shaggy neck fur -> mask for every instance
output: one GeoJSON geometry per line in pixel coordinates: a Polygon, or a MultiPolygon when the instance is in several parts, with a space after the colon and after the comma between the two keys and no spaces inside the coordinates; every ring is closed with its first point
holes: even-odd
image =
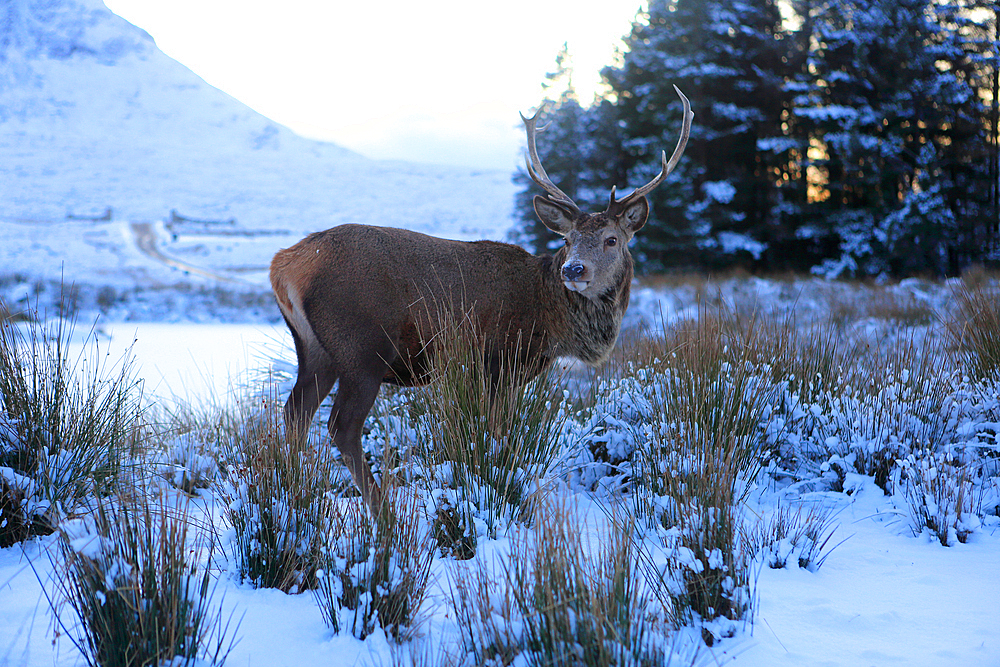
{"type": "Polygon", "coordinates": [[[547,290],[558,295],[556,302],[558,306],[551,315],[555,325],[550,332],[550,342],[551,356],[569,356],[577,358],[592,366],[598,365],[607,360],[614,348],[620,332],[622,320],[629,303],[631,282],[634,274],[633,259],[626,252],[621,269],[607,290],[594,300],[565,288],[561,275],[561,268],[564,262],[566,251],[562,249],[554,255],[543,258],[545,264],[543,272],[547,290]]]}

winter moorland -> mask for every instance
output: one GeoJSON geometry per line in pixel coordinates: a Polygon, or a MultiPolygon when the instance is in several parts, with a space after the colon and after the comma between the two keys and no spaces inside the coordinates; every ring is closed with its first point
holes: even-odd
{"type": "Polygon", "coordinates": [[[476,358],[456,326],[447,357],[425,389],[383,391],[365,427],[365,453],[389,496],[392,512],[374,519],[365,512],[320,419],[303,445],[285,441],[279,411],[295,374],[293,349],[266,284],[270,256],[311,232],[345,222],[391,225],[455,239],[505,238],[513,223],[511,174],[369,160],[335,146],[302,139],[228,97],[158,51],[151,38],[93,0],[15,1],[0,8],[0,411],[0,664],[463,665],[1000,665],[1000,388],[996,278],[982,271],[946,283],[916,279],[880,284],[808,279],[661,277],[635,283],[619,349],[608,366],[596,371],[567,363],[522,387],[511,382],[490,405],[476,358]]]}

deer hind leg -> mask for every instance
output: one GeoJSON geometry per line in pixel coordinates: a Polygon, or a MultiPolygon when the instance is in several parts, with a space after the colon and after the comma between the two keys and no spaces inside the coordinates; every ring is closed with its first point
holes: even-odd
{"type": "Polygon", "coordinates": [[[330,434],[364,499],[369,506],[374,516],[378,516],[382,509],[381,492],[365,459],[361,443],[361,438],[364,422],[374,403],[382,380],[379,376],[363,378],[359,381],[342,377],[338,388],[337,395],[329,423],[330,434]]]}
{"type": "Polygon", "coordinates": [[[306,436],[313,418],[322,401],[330,392],[336,381],[336,375],[331,368],[324,368],[313,372],[304,374],[300,372],[298,379],[285,404],[284,413],[286,432],[289,438],[302,438],[306,436]]]}
{"type": "Polygon", "coordinates": [[[304,337],[289,323],[289,328],[292,333],[298,360],[298,371],[297,380],[285,404],[284,413],[286,432],[289,438],[304,438],[319,406],[332,389],[337,379],[337,374],[328,355],[309,332],[304,337]]]}

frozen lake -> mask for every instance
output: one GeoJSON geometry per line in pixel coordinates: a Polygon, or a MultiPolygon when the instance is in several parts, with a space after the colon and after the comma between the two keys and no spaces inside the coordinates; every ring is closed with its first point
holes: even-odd
{"type": "Polygon", "coordinates": [[[76,360],[85,347],[89,358],[95,354],[103,356],[109,365],[117,363],[128,353],[133,360],[136,375],[144,381],[144,397],[149,402],[214,403],[220,405],[229,404],[247,388],[266,379],[269,372],[276,368],[294,372],[295,354],[291,337],[284,324],[180,324],[126,322],[101,324],[90,341],[85,340],[88,329],[78,324],[70,349],[70,360],[76,360]]]}

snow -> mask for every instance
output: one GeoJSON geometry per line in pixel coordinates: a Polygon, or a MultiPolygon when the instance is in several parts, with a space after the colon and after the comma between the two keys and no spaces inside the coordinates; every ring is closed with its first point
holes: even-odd
{"type": "MultiPolygon", "coordinates": [[[[737,636],[700,649],[699,665],[723,663],[749,667],[785,665],[996,665],[1000,659],[1000,633],[996,633],[1000,578],[993,575],[1000,560],[1000,520],[989,516],[967,541],[947,548],[925,534],[915,536],[898,498],[886,497],[870,478],[856,477],[853,494],[764,486],[749,496],[750,512],[766,517],[783,505],[819,505],[834,508],[834,549],[816,572],[792,566],[774,570],[758,562],[752,586],[755,614],[751,621],[738,627],[737,636]]],[[[151,387],[163,395],[211,404],[271,370],[289,368],[290,344],[280,326],[170,323],[107,324],[100,341],[111,358],[130,344],[151,387]]],[[[398,647],[378,631],[363,641],[328,631],[311,594],[289,595],[273,590],[256,590],[233,579],[223,564],[215,574],[226,615],[240,620],[238,642],[228,662],[235,665],[391,665],[397,651],[409,655],[410,646],[398,647]]],[[[55,571],[46,552],[54,554],[55,542],[50,536],[0,551],[0,644],[6,665],[77,664],[75,652],[63,636],[52,643],[50,611],[33,567],[50,592],[55,571]]],[[[765,311],[795,305],[806,319],[830,297],[823,289],[849,299],[842,291],[859,289],[818,281],[792,285],[752,278],[719,285],[727,297],[755,303],[765,311]]],[[[450,578],[465,565],[450,558],[434,561],[432,590],[424,611],[427,619],[412,647],[432,654],[455,637],[452,611],[447,603],[450,578]]],[[[695,289],[637,288],[630,318],[668,326],[697,314],[695,289]]],[[[600,500],[575,493],[583,535],[596,548],[606,516],[600,500]]],[[[943,308],[948,295],[928,282],[912,280],[891,289],[943,308]]],[[[477,562],[489,563],[508,554],[512,535],[494,540],[481,539],[477,562]]],[[[957,435],[970,438],[994,422],[980,418],[956,425],[957,435]]],[[[217,495],[203,491],[198,502],[217,523],[222,510],[217,495]]],[[[609,450],[631,446],[609,438],[609,450]]],[[[624,408],[609,403],[607,417],[624,408]]]]}
{"type": "Polygon", "coordinates": [[[716,235],[719,244],[725,253],[729,254],[741,251],[745,251],[752,255],[755,259],[759,259],[761,255],[766,249],[766,245],[746,235],[733,232],[723,231],[716,235]]]}
{"type": "MultiPolygon", "coordinates": [[[[994,576],[1000,551],[1000,532],[997,525],[976,534],[968,543],[949,548],[912,535],[902,527],[900,516],[872,483],[853,498],[841,497],[825,501],[838,504],[836,547],[820,570],[761,568],[755,584],[757,617],[737,638],[701,651],[700,666],[721,662],[741,667],[873,665],[900,664],[926,667],[960,665],[989,667],[1000,661],[1000,633],[996,633],[1000,578],[994,576]]],[[[330,635],[310,594],[292,595],[240,585],[220,574],[224,615],[240,619],[239,640],[227,663],[235,665],[385,665],[398,648],[377,632],[362,643],[349,635],[330,635]]],[[[63,636],[51,644],[51,618],[38,577],[51,589],[54,572],[45,551],[55,549],[52,538],[43,538],[0,551],[0,635],[1,659],[8,665],[78,664],[74,651],[63,636]]],[[[425,638],[431,648],[448,638],[449,612],[444,602],[449,572],[463,566],[453,561],[437,561],[425,638]]],[[[583,505],[581,528],[594,540],[603,515],[600,508],[583,505]]],[[[507,552],[506,539],[482,546],[476,558],[488,563],[507,552]]],[[[754,509],[768,511],[774,499],[766,499],[754,509]]]]}
{"type": "MultiPolygon", "coordinates": [[[[0,18],[0,44],[9,43],[0,64],[0,297],[20,307],[37,303],[54,315],[62,279],[82,325],[70,351],[118,358],[128,350],[134,357],[150,404],[223,405],[267,376],[285,376],[294,369],[290,339],[267,292],[266,264],[276,249],[289,245],[307,233],[346,221],[395,225],[456,239],[502,238],[510,226],[513,188],[507,173],[367,160],[335,146],[302,140],[211,87],[157,51],[148,36],[106,12],[97,0],[53,2],[47,14],[26,0],[16,0],[0,18]],[[82,336],[99,312],[94,344],[82,336]]],[[[870,478],[855,475],[844,484],[851,494],[763,483],[747,500],[749,511],[767,517],[784,504],[832,506],[835,547],[819,569],[771,569],[758,562],[752,585],[754,616],[734,637],[700,649],[695,663],[763,667],[783,665],[999,665],[1000,519],[987,515],[965,542],[945,547],[926,533],[914,535],[901,497],[886,497],[870,478]]],[[[236,581],[225,563],[212,564],[225,615],[239,622],[238,642],[228,660],[231,665],[385,665],[409,651],[376,632],[363,641],[328,631],[312,596],[254,589],[236,581]]],[[[80,665],[80,657],[62,630],[55,634],[46,595],[55,589],[57,542],[51,535],[0,550],[0,665],[80,665]]],[[[697,286],[635,285],[625,327],[655,331],[696,317],[705,294],[810,321],[827,314],[832,304],[871,301],[871,288],[809,279],[776,281],[748,278],[697,286]]],[[[456,636],[454,612],[447,603],[453,575],[465,565],[440,557],[433,563],[431,591],[413,650],[434,656],[456,636]]],[[[557,491],[573,498],[584,542],[596,548],[607,520],[606,495],[585,493],[562,486],[557,491]]],[[[910,280],[879,292],[942,314],[948,309],[949,286],[910,280]]],[[[177,438],[158,462],[167,478],[184,479],[170,465],[186,464],[208,477],[215,473],[192,439],[177,438]]],[[[618,457],[634,445],[623,438],[626,407],[632,420],[641,412],[612,396],[601,415],[608,451],[618,457]]],[[[498,573],[522,527],[514,526],[507,535],[481,540],[477,559],[498,573]]],[[[225,539],[221,502],[213,490],[200,490],[194,501],[198,518],[225,539]]],[[[881,330],[883,341],[927,334],[927,327],[890,326],[872,319],[856,324],[858,331],[881,330]]],[[[993,418],[969,416],[954,431],[965,439],[997,427],[993,418]]],[[[9,439],[14,417],[0,413],[0,442],[9,439]]],[[[2,478],[23,487],[32,483],[1,467],[2,478]]],[[[92,554],[95,542],[73,543],[92,554]]],[[[725,198],[723,182],[709,195],[725,198]]],[[[742,238],[719,239],[736,246],[742,238]]]]}
{"type": "Polygon", "coordinates": [[[510,226],[514,187],[508,172],[368,160],[339,146],[300,138],[211,86],[159,51],[146,33],[111,13],[97,0],[60,0],[52,3],[18,0],[0,11],[0,227],[5,241],[0,252],[0,279],[18,273],[20,284],[69,276],[78,283],[149,288],[186,281],[182,271],[141,253],[132,224],[148,225],[159,250],[191,265],[225,277],[229,285],[266,286],[265,267],[272,254],[308,233],[346,222],[400,226],[461,239],[503,238],[510,226]],[[175,221],[172,211],[184,218],[235,223],[229,228],[175,221]],[[110,209],[111,220],[83,221],[69,217],[101,218],[110,209]]]}
{"type": "Polygon", "coordinates": [[[0,123],[0,298],[16,304],[55,308],[62,276],[74,284],[84,310],[104,312],[116,320],[202,319],[213,302],[219,321],[278,320],[279,314],[267,296],[267,267],[273,254],[309,233],[347,222],[397,226],[460,240],[503,239],[510,227],[514,187],[509,173],[367,160],[335,146],[302,140],[205,84],[157,51],[145,59],[131,53],[111,67],[98,62],[38,58],[30,66],[43,74],[44,87],[32,99],[34,104],[60,111],[0,123]],[[106,91],[111,101],[98,103],[99,96],[72,95],[79,82],[106,91]],[[197,314],[177,305],[185,294],[202,305],[197,314]],[[240,303],[219,304],[218,291],[238,294],[240,303]],[[122,142],[108,142],[107,136],[122,137],[122,142]]]}
{"type": "MultiPolygon", "coordinates": [[[[99,352],[115,360],[127,352],[136,360],[145,385],[144,390],[153,401],[170,403],[175,398],[189,400],[193,396],[206,403],[221,406],[227,405],[239,394],[233,389],[262,382],[269,371],[295,366],[291,337],[284,324],[171,324],[152,322],[110,323],[100,326],[99,352]]],[[[81,340],[70,348],[70,356],[93,350],[94,345],[81,340]]]]}
{"type": "Polygon", "coordinates": [[[857,110],[853,108],[840,105],[828,105],[821,107],[796,109],[795,114],[817,121],[835,120],[839,121],[856,119],[859,115],[857,110]]]}
{"type": "Polygon", "coordinates": [[[989,572],[996,567],[1000,534],[997,525],[954,550],[912,535],[898,511],[890,505],[876,485],[867,483],[856,497],[828,499],[840,506],[833,543],[841,542],[817,573],[796,568],[776,569],[763,568],[757,581],[758,615],[751,639],[733,649],[736,665],[922,665],[995,665],[1000,659],[1000,640],[996,617],[1000,580],[989,572]]]}
{"type": "Polygon", "coordinates": [[[712,199],[721,204],[727,204],[731,202],[736,193],[735,187],[727,181],[711,181],[703,183],[702,187],[707,197],[712,199]]]}

